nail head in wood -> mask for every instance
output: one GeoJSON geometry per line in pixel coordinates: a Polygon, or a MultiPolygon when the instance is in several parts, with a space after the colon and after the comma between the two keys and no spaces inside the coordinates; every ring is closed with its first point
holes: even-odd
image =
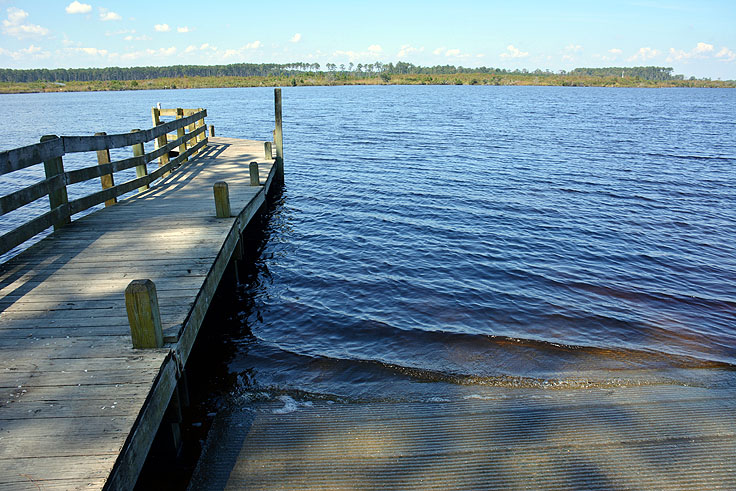
{"type": "Polygon", "coordinates": [[[163,338],[159,307],[155,285],[150,279],[141,279],[130,282],[125,291],[125,302],[131,333],[133,348],[159,348],[163,346],[163,338]]]}
{"type": "Polygon", "coordinates": [[[249,164],[250,182],[250,186],[259,186],[260,184],[259,168],[258,163],[254,161],[249,164]]]}
{"type": "Polygon", "coordinates": [[[214,193],[216,212],[216,216],[219,218],[229,218],[231,215],[231,211],[229,195],[228,185],[225,181],[220,181],[215,183],[213,187],[214,193]]]}

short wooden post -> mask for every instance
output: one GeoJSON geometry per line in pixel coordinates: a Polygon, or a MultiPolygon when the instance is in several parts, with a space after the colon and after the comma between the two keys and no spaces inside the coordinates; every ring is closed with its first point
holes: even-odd
{"type": "Polygon", "coordinates": [[[214,125],[209,125],[209,137],[215,137],[215,129],[214,125]]]}
{"type": "Polygon", "coordinates": [[[250,184],[252,186],[259,186],[260,184],[259,168],[258,163],[254,161],[249,164],[250,184]]]}
{"type": "MultiPolygon", "coordinates": [[[[62,157],[58,157],[44,162],[45,177],[48,179],[64,173],[63,162],[62,157]]],[[[49,194],[50,209],[52,210],[67,203],[68,203],[68,197],[66,184],[59,189],[50,193],[49,194]]],[[[67,216],[59,222],[53,225],[55,231],[64,225],[71,223],[71,218],[67,216]]],[[[43,142],[59,138],[55,135],[46,135],[41,137],[40,142],[43,142]]]]}
{"type": "Polygon", "coordinates": [[[282,120],[282,103],[281,88],[274,88],[275,117],[274,144],[276,148],[276,165],[278,166],[279,172],[283,174],[283,143],[282,120]]]}
{"type": "Polygon", "coordinates": [[[266,141],[268,142],[264,142],[264,148],[265,160],[269,160],[273,159],[272,144],[272,142],[266,141]]]}
{"type": "MultiPolygon", "coordinates": [[[[97,159],[99,165],[109,164],[111,162],[110,157],[109,149],[97,150],[97,159]]],[[[107,189],[114,187],[114,182],[113,175],[114,174],[111,173],[100,176],[102,188],[107,189]]],[[[114,197],[110,199],[105,201],[105,207],[113,205],[117,203],[117,199],[118,198],[114,197]]],[[[105,136],[107,132],[99,132],[94,134],[97,136],[105,136]]]]}
{"type": "Polygon", "coordinates": [[[125,300],[132,340],[134,348],[159,348],[163,346],[163,337],[158,300],[155,285],[150,279],[140,280],[131,281],[125,291],[125,300]]]}
{"type": "Polygon", "coordinates": [[[229,218],[231,215],[231,211],[228,185],[225,181],[220,181],[215,183],[213,187],[214,193],[216,212],[216,216],[219,218],[229,218]]]}
{"type": "MultiPolygon", "coordinates": [[[[133,154],[136,157],[145,156],[144,144],[140,143],[132,146],[133,154]]],[[[136,173],[137,178],[143,177],[148,174],[147,170],[147,166],[145,163],[135,167],[136,173]]],[[[138,188],[139,193],[143,192],[149,189],[149,185],[146,184],[138,188]]],[[[130,131],[134,133],[140,131],[140,129],[134,129],[130,131]]]]}
{"type": "MultiPolygon", "coordinates": [[[[185,127],[177,128],[177,138],[181,138],[185,136],[185,127]]],[[[184,112],[183,108],[177,108],[177,114],[176,119],[184,119],[184,112]]],[[[179,145],[179,151],[182,156],[186,151],[186,142],[179,145]]],[[[182,163],[189,160],[183,157],[182,163]]]]}

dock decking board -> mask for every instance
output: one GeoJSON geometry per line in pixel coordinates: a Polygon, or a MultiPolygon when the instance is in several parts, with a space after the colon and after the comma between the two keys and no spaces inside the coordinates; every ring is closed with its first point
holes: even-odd
{"type": "Polygon", "coordinates": [[[263,142],[225,138],[211,138],[206,149],[149,190],[71,222],[0,267],[0,489],[66,489],[98,487],[129,488],[134,484],[210,302],[243,229],[263,203],[276,171],[273,160],[264,160],[263,142]],[[130,281],[146,277],[156,283],[166,344],[162,349],[136,350],[132,348],[123,292],[130,281]],[[212,185],[221,180],[228,182],[233,218],[216,219],[212,185]],[[248,164],[258,161],[261,186],[251,186],[248,164]]]}

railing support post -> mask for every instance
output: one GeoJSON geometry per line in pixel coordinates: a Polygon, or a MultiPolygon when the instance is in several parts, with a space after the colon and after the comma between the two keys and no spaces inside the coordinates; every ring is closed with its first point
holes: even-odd
{"type": "MultiPolygon", "coordinates": [[[[98,165],[109,164],[111,161],[110,156],[109,149],[103,149],[96,151],[97,155],[98,165]]],[[[102,189],[107,189],[114,187],[114,183],[113,174],[109,173],[110,174],[105,174],[100,177],[102,189]]],[[[117,203],[117,199],[118,198],[114,197],[110,199],[105,201],[105,207],[113,205],[117,203]]],[[[105,136],[107,132],[99,132],[94,134],[97,136],[105,136]]]]}
{"type": "Polygon", "coordinates": [[[273,159],[272,144],[272,142],[266,141],[268,142],[264,142],[264,155],[266,160],[270,160],[273,159]]]}
{"type": "MultiPolygon", "coordinates": [[[[45,177],[48,179],[64,173],[62,156],[57,158],[44,162],[45,177]]],[[[65,184],[63,187],[49,194],[49,201],[51,210],[68,203],[68,196],[65,184]]],[[[61,222],[53,224],[54,230],[59,230],[63,225],[71,223],[71,217],[66,217],[61,222]]],[[[59,138],[55,135],[46,135],[41,137],[40,142],[43,142],[59,138]]]]}
{"type": "MultiPolygon", "coordinates": [[[[185,130],[184,126],[177,129],[177,138],[181,138],[185,136],[185,130]]],[[[176,119],[180,119],[184,118],[184,112],[183,108],[177,108],[177,114],[176,119]]],[[[183,155],[186,151],[187,146],[185,142],[179,145],[179,149],[180,155],[183,155]]],[[[185,157],[181,163],[189,161],[185,157]]]]}
{"type": "Polygon", "coordinates": [[[279,173],[283,175],[283,144],[282,121],[282,105],[281,88],[274,88],[275,117],[274,144],[276,147],[276,163],[279,173]]]}
{"type": "MultiPolygon", "coordinates": [[[[202,119],[197,120],[195,126],[195,128],[199,128],[205,126],[205,122],[204,118],[200,118],[202,119]]],[[[196,142],[200,142],[206,138],[206,136],[205,132],[204,132],[197,136],[196,142]]],[[[198,107],[197,112],[201,112],[204,108],[199,108],[198,107]]]]}
{"type": "Polygon", "coordinates": [[[149,278],[144,280],[133,280],[127,287],[125,291],[125,302],[131,333],[133,348],[159,348],[163,346],[163,337],[158,300],[155,285],[149,278]]]}
{"type": "MultiPolygon", "coordinates": [[[[139,157],[145,155],[144,144],[140,143],[132,146],[133,154],[134,156],[139,157]]],[[[148,174],[146,163],[135,167],[136,173],[137,178],[143,177],[148,174]]],[[[139,193],[143,192],[149,189],[149,185],[145,183],[145,185],[138,188],[139,193]]],[[[140,129],[134,129],[130,131],[134,133],[140,131],[140,129]]]]}
{"type": "Polygon", "coordinates": [[[223,181],[219,181],[213,185],[216,213],[217,218],[229,218],[231,215],[231,209],[230,204],[229,191],[227,183],[223,181]]]}
{"type": "Polygon", "coordinates": [[[215,137],[215,129],[214,125],[209,125],[209,137],[215,137]]]}

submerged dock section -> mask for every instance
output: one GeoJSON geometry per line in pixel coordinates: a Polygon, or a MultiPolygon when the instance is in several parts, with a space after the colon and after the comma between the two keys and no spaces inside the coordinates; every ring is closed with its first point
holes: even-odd
{"type": "Polygon", "coordinates": [[[0,198],[0,214],[4,215],[48,196],[51,210],[23,223],[0,237],[0,255],[53,226],[53,232],[0,266],[0,488],[37,489],[132,489],[160,425],[165,425],[174,446],[179,438],[178,415],[187,398],[185,365],[213,295],[228,265],[242,258],[242,232],[264,202],[272,184],[283,176],[280,89],[276,89],[274,142],[214,137],[212,126],[207,137],[206,109],[153,109],[154,127],[116,135],[97,134],[90,137],[44,137],[39,144],[0,153],[0,175],[43,164],[44,175],[35,183],[0,198]],[[64,155],[73,152],[96,152],[96,166],[64,171],[64,155]],[[70,201],[66,187],[70,185],[99,177],[103,190],[70,201]],[[129,147],[130,158],[111,162],[109,150],[129,147]],[[116,185],[118,172],[135,168],[135,177],[116,185]],[[89,208],[105,204],[104,208],[89,213],[89,208]],[[161,117],[175,116],[174,120],[161,123],[161,117]]]}

